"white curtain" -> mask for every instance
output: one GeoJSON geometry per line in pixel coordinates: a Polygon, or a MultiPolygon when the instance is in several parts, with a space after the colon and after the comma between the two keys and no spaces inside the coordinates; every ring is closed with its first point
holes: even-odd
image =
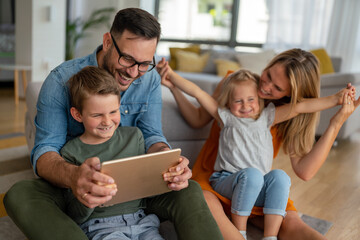
{"type": "Polygon", "coordinates": [[[332,13],[331,27],[329,30],[329,34],[328,39],[326,44],[326,48],[330,55],[334,56],[338,56],[342,57],[342,67],[341,71],[346,72],[360,72],[360,0],[335,0],[335,1],[332,13]]]}
{"type": "Polygon", "coordinates": [[[269,48],[281,51],[296,47],[308,50],[324,47],[331,56],[338,56],[342,57],[342,67],[341,71],[360,71],[359,65],[360,61],[360,35],[359,31],[360,11],[360,0],[266,0],[269,13],[269,22],[267,38],[264,48],[269,48]]]}
{"type": "Polygon", "coordinates": [[[307,49],[316,48],[320,46],[324,46],[326,43],[331,16],[333,0],[267,0],[267,5],[269,13],[269,25],[267,37],[266,48],[270,48],[283,51],[287,49],[297,47],[307,49]]]}

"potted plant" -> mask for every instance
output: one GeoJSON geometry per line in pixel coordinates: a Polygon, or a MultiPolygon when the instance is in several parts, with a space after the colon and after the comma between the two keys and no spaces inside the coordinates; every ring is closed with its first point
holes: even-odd
{"type": "Polygon", "coordinates": [[[74,58],[76,46],[78,41],[82,38],[86,37],[87,35],[86,31],[91,28],[98,27],[105,24],[110,28],[110,24],[109,20],[111,15],[115,10],[114,8],[104,8],[93,11],[90,16],[87,20],[83,20],[79,17],[73,20],[67,20],[66,27],[66,55],[65,57],[67,61],[74,58]]]}

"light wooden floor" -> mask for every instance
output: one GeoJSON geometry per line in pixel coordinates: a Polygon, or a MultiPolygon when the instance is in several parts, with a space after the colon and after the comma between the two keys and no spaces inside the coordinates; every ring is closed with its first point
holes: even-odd
{"type": "MultiPolygon", "coordinates": [[[[24,121],[26,109],[25,99],[20,99],[19,104],[16,108],[15,106],[14,93],[12,88],[0,88],[0,136],[9,135],[16,133],[25,133],[25,126],[24,121]]],[[[0,138],[0,149],[19,146],[21,145],[25,145],[26,141],[24,136],[17,136],[17,137],[6,139],[5,140],[0,138]]]]}
{"type": "MultiPolygon", "coordinates": [[[[290,162],[288,157],[281,152],[274,162],[274,167],[284,169],[290,176],[292,180],[291,197],[294,201],[298,211],[306,214],[333,222],[332,227],[326,236],[330,240],[351,240],[360,239],[360,142],[344,140],[339,142],[338,146],[333,148],[326,162],[318,173],[312,180],[305,182],[299,179],[294,173],[291,168],[290,162]]],[[[0,88],[0,135],[13,133],[24,132],[24,118],[26,109],[24,100],[20,101],[19,107],[15,107],[12,89],[5,90],[0,88]]],[[[24,136],[17,139],[0,140],[0,148],[22,145],[25,143],[24,136]]]]}
{"type": "Polygon", "coordinates": [[[333,223],[332,227],[326,235],[327,238],[332,240],[351,240],[360,239],[360,142],[345,140],[340,140],[337,147],[333,147],[326,161],[315,177],[311,180],[307,182],[300,180],[293,171],[288,156],[281,152],[274,162],[274,168],[280,168],[286,171],[291,178],[292,184],[290,196],[298,210],[300,212],[319,218],[327,220],[333,223]]]}

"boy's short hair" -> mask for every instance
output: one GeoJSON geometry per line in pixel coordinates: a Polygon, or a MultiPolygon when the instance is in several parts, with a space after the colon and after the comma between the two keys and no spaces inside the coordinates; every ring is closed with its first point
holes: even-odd
{"type": "Polygon", "coordinates": [[[140,37],[144,37],[146,39],[152,39],[156,38],[158,43],[160,38],[161,30],[160,24],[155,17],[146,11],[138,8],[127,8],[119,11],[116,15],[110,30],[110,33],[114,35],[114,37],[118,37],[126,30],[127,30],[136,35],[140,37]]]}
{"type": "Polygon", "coordinates": [[[121,90],[119,84],[115,80],[113,76],[107,71],[103,69],[93,66],[87,66],[71,77],[68,82],[71,104],[81,113],[83,109],[83,102],[91,96],[98,95],[107,95],[109,94],[118,96],[120,103],[120,96],[121,90]]]}

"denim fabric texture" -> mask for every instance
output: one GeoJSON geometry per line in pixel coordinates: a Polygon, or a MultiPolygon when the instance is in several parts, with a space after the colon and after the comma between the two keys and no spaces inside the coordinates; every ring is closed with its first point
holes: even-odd
{"type": "MultiPolygon", "coordinates": [[[[31,154],[31,162],[36,173],[36,164],[39,157],[46,152],[53,151],[58,153],[66,142],[82,134],[84,131],[83,125],[71,117],[70,110],[71,106],[67,82],[70,77],[88,65],[98,66],[96,57],[96,53],[103,48],[100,45],[93,53],[85,57],[71,60],[63,63],[54,69],[48,76],[44,82],[40,91],[37,104],[37,115],[35,119],[36,133],[35,140],[35,144],[31,154]]],[[[135,126],[141,129],[144,136],[146,150],[153,144],[159,142],[167,143],[162,131],[161,119],[162,103],[161,88],[160,77],[156,70],[152,70],[134,81],[126,91],[121,93],[121,104],[120,108],[121,116],[121,126],[135,126]]]]}
{"type": "Polygon", "coordinates": [[[226,171],[214,172],[210,178],[210,182],[215,191],[227,198],[231,199],[231,209],[232,213],[242,216],[250,216],[253,206],[263,207],[264,214],[272,214],[284,216],[286,215],[286,211],[285,211],[288,199],[291,183],[290,178],[283,170],[275,169],[264,175],[257,168],[245,168],[235,173],[231,173],[226,171]]]}
{"type": "Polygon", "coordinates": [[[157,216],[153,214],[145,215],[144,210],[140,210],[135,213],[131,214],[126,214],[112,217],[92,219],[84,223],[80,226],[90,240],[110,240],[114,239],[123,240],[145,240],[149,239],[156,240],[161,240],[163,239],[159,232],[160,221],[157,216]]]}

